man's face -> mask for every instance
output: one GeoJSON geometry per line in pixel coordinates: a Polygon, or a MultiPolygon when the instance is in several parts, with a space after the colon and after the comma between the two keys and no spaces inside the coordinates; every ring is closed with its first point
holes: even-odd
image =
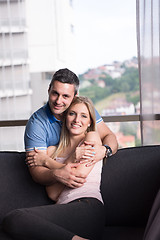
{"type": "Polygon", "coordinates": [[[64,83],[58,82],[60,81],[55,81],[51,87],[48,91],[49,97],[49,105],[52,112],[57,119],[59,119],[61,118],[61,114],[69,107],[74,97],[75,88],[73,84],[64,83]]]}

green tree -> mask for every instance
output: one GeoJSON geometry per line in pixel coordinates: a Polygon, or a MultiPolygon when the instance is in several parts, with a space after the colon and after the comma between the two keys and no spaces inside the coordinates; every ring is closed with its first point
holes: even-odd
{"type": "Polygon", "coordinates": [[[96,85],[93,85],[93,86],[81,89],[80,88],[79,94],[80,92],[80,95],[84,96],[88,96],[93,102],[94,103],[95,103],[99,101],[107,96],[111,95],[110,94],[109,90],[106,88],[102,88],[96,85]]]}
{"type": "MultiPolygon", "coordinates": [[[[95,103],[112,94],[119,93],[127,93],[126,97],[128,102],[132,102],[135,106],[138,103],[139,99],[139,94],[131,94],[135,92],[139,93],[138,92],[139,88],[139,80],[138,69],[134,68],[125,68],[125,71],[120,78],[113,79],[113,78],[106,73],[105,72],[101,72],[98,80],[102,80],[106,83],[105,84],[106,87],[102,88],[98,86],[97,79],[92,79],[88,80],[91,84],[91,86],[81,89],[80,90],[80,94],[83,95],[90,97],[94,103],[95,103]]],[[[87,80],[85,80],[83,75],[80,75],[80,78],[81,82],[87,80]]]]}
{"type": "Polygon", "coordinates": [[[99,79],[104,81],[106,86],[112,86],[113,84],[113,80],[114,82],[113,78],[106,73],[103,72],[99,79]]]}

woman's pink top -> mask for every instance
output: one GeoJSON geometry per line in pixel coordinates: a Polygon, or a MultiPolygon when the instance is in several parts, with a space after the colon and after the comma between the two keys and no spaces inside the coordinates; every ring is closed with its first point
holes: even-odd
{"type": "MultiPolygon", "coordinates": [[[[87,177],[86,181],[82,187],[74,188],[70,188],[66,186],[63,191],[60,195],[58,199],[57,204],[62,204],[70,202],[76,199],[82,198],[85,197],[91,197],[95,198],[99,200],[103,203],[103,202],[100,190],[101,177],[102,167],[103,161],[102,163],[102,160],[95,164],[93,168],[87,177]]],[[[57,158],[56,161],[58,162],[65,163],[63,162],[67,159],[65,158],[57,158]]]]}

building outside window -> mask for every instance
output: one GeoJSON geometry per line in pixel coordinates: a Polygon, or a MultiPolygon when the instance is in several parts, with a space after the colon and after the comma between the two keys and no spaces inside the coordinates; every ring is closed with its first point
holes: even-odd
{"type": "MultiPolygon", "coordinates": [[[[73,9],[71,1],[65,0],[33,0],[17,0],[13,1],[9,0],[0,1],[0,110],[0,121],[7,120],[11,122],[14,120],[27,120],[33,112],[44,104],[47,100],[47,91],[50,80],[49,78],[58,68],[66,67],[75,68],[74,45],[74,35],[73,30],[74,26],[73,13],[73,9]]],[[[24,150],[23,136],[24,134],[24,126],[19,126],[15,127],[0,127],[0,150],[24,150]]]]}

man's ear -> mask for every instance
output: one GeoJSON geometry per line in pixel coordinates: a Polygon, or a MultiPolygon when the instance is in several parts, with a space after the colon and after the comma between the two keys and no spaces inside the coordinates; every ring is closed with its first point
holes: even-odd
{"type": "Polygon", "coordinates": [[[51,84],[49,84],[48,89],[48,94],[51,89],[51,84]]]}
{"type": "Polygon", "coordinates": [[[49,85],[48,90],[48,94],[49,94],[51,87],[49,85]]]}

